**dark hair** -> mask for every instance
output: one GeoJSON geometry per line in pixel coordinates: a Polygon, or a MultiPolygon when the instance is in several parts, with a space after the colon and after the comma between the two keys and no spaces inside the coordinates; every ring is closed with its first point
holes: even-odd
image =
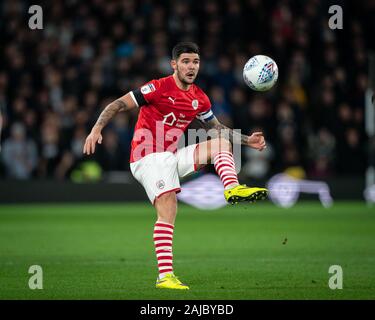
{"type": "Polygon", "coordinates": [[[177,60],[181,54],[186,53],[195,53],[199,55],[200,54],[198,45],[192,42],[181,42],[174,46],[174,47],[172,51],[172,59],[177,60]]]}

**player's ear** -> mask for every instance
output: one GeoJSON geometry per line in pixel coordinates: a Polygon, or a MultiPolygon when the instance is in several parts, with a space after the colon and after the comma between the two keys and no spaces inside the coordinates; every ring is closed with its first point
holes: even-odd
{"type": "Polygon", "coordinates": [[[174,71],[177,69],[177,64],[176,60],[172,59],[170,63],[171,66],[174,71]]]}

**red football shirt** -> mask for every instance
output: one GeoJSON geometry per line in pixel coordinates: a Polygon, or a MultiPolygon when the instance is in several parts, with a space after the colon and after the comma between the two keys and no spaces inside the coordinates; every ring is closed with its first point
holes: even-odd
{"type": "Polygon", "coordinates": [[[131,146],[130,162],[134,162],[151,153],[169,151],[176,152],[178,141],[190,123],[196,118],[202,121],[208,121],[213,118],[210,101],[206,94],[197,85],[192,84],[188,90],[182,90],[176,84],[172,75],[170,76],[150,81],[139,89],[130,92],[133,99],[140,108],[138,117],[131,146]]]}

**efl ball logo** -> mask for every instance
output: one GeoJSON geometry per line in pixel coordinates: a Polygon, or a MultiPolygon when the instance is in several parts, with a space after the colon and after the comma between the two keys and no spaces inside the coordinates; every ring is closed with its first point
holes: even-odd
{"type": "Polygon", "coordinates": [[[258,55],[251,58],[245,65],[243,71],[243,77],[246,84],[252,89],[256,91],[266,91],[272,88],[276,82],[278,78],[278,69],[277,65],[274,60],[267,56],[262,55],[258,55]]]}

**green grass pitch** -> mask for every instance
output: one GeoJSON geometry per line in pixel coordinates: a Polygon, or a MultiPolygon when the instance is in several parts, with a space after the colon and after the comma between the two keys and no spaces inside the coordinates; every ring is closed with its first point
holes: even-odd
{"type": "Polygon", "coordinates": [[[174,268],[177,275],[191,287],[187,292],[154,289],[157,272],[152,237],[153,226],[155,219],[153,208],[148,204],[66,204],[44,205],[0,205],[0,299],[375,299],[375,208],[366,207],[365,203],[347,202],[336,203],[331,209],[324,209],[318,202],[301,202],[291,209],[280,209],[269,203],[232,206],[213,211],[200,211],[184,205],[179,207],[174,239],[174,268]],[[28,270],[31,265],[40,265],[43,270],[43,290],[30,290],[28,286],[29,275],[28,270]],[[329,275],[328,270],[331,265],[340,265],[343,269],[343,290],[331,290],[328,286],[329,275]]]}

